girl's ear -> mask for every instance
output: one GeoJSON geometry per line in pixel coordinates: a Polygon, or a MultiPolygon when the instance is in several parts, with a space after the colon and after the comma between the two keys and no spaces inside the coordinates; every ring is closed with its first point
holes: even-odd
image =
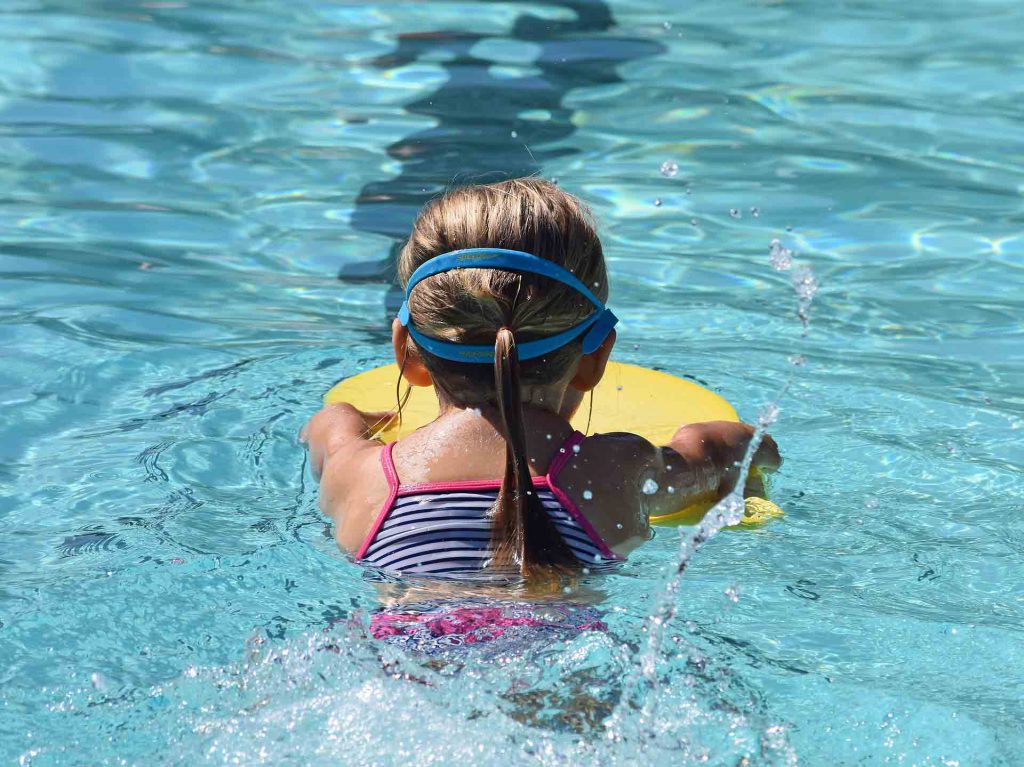
{"type": "Polygon", "coordinates": [[[392,341],[396,362],[402,371],[403,378],[412,386],[427,387],[432,386],[432,377],[416,351],[409,347],[409,334],[407,329],[396,317],[392,325],[392,341]]]}
{"type": "Polygon", "coordinates": [[[582,355],[576,373],[570,383],[571,387],[581,392],[591,391],[597,386],[603,376],[613,347],[616,339],[616,331],[613,329],[602,343],[600,347],[590,354],[582,355]]]}

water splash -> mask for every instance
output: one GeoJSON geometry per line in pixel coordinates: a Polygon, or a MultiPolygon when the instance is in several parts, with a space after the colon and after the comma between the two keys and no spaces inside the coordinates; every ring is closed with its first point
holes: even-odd
{"type": "Polygon", "coordinates": [[[797,314],[804,329],[805,336],[809,327],[809,310],[811,303],[819,288],[817,280],[810,267],[805,265],[801,265],[793,269],[791,276],[791,282],[798,297],[798,305],[797,314]]]}
{"type": "MultiPolygon", "coordinates": [[[[659,668],[665,657],[664,649],[666,633],[678,611],[677,596],[685,573],[696,551],[724,528],[740,523],[746,508],[742,491],[755,454],[769,425],[775,421],[780,411],[774,400],[762,409],[746,453],[740,465],[736,489],[716,504],[697,525],[690,528],[680,528],[681,534],[677,562],[657,600],[656,605],[647,623],[647,640],[637,659],[633,672],[625,682],[620,704],[606,722],[607,736],[613,740],[633,739],[643,743],[657,720],[654,704],[659,668]]],[[[789,385],[788,381],[779,392],[775,400],[783,397],[789,385]]]]}
{"type": "MultiPolygon", "coordinates": [[[[659,669],[666,661],[666,636],[678,612],[677,596],[685,573],[696,551],[724,528],[738,524],[745,513],[744,489],[756,453],[770,425],[776,422],[780,412],[779,403],[787,393],[797,369],[807,364],[803,354],[793,354],[788,358],[794,370],[768,403],[759,412],[752,437],[742,460],[734,490],[712,507],[698,524],[689,528],[680,528],[680,542],[676,564],[659,595],[646,627],[647,640],[639,652],[631,674],[626,678],[619,703],[605,723],[607,737],[615,742],[629,739],[642,743],[652,739],[657,731],[658,718],[656,709],[659,669]]],[[[791,281],[798,300],[798,315],[806,336],[809,324],[808,310],[819,286],[810,266],[801,265],[792,271],[791,281]]],[[[797,764],[796,754],[789,745],[785,727],[770,725],[760,735],[761,756],[778,755],[785,764],[797,764]]],[[[788,271],[793,265],[793,253],[776,238],[769,246],[772,267],[778,271],[788,271]]],[[[724,592],[731,603],[739,602],[739,585],[732,585],[724,592]]],[[[746,756],[739,763],[750,763],[746,756]]]]}
{"type": "MultiPolygon", "coordinates": [[[[773,269],[780,272],[792,270],[790,274],[790,280],[798,299],[797,314],[806,335],[809,327],[809,308],[819,288],[818,281],[811,268],[807,265],[802,264],[794,267],[794,252],[782,244],[780,240],[776,238],[769,243],[769,260],[773,269]]],[[[792,364],[804,364],[801,362],[792,364]]]]}
{"type": "Polygon", "coordinates": [[[662,176],[669,178],[673,178],[678,175],[679,167],[675,161],[670,160],[665,160],[660,167],[660,172],[662,176]]]}

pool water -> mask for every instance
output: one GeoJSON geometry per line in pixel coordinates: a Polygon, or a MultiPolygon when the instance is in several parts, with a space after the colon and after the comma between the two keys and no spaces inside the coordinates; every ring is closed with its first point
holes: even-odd
{"type": "Polygon", "coordinates": [[[0,11],[0,402],[0,757],[15,764],[474,764],[1015,765],[1024,746],[1024,396],[1024,91],[1024,6],[1015,2],[661,2],[655,0],[484,2],[9,0],[0,11]],[[593,582],[608,629],[541,643],[488,645],[432,663],[366,638],[377,591],[335,548],[295,435],[334,381],[385,361],[393,250],[420,204],[452,182],[539,172],[588,200],[600,222],[613,276],[612,303],[622,320],[616,358],[693,377],[729,398],[749,420],[789,382],[773,431],[787,460],[772,492],[787,515],[757,530],[723,531],[691,558],[667,626],[648,621],[678,560],[679,533],[662,528],[619,575],[593,582]],[[770,265],[772,239],[821,284],[803,327],[791,275],[770,265]],[[638,674],[649,630],[660,634],[650,673],[638,674]]]}

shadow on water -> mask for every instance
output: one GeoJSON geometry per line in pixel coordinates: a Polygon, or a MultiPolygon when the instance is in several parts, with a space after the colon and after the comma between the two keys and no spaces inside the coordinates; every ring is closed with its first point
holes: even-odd
{"type": "MultiPolygon", "coordinates": [[[[473,182],[489,182],[539,173],[547,161],[580,153],[563,142],[574,133],[573,110],[562,103],[573,89],[621,83],[618,65],[659,54],[665,48],[654,41],[608,35],[616,24],[607,3],[593,0],[551,0],[544,5],[574,13],[574,19],[549,19],[527,12],[517,18],[506,38],[532,46],[536,55],[515,77],[494,70],[495,61],[485,57],[487,35],[444,30],[399,36],[395,51],[374,61],[380,69],[397,69],[418,61],[440,61],[448,77],[440,87],[404,107],[408,113],[428,116],[437,125],[406,137],[386,148],[389,156],[401,162],[401,173],[392,179],[367,184],[359,193],[351,224],[356,230],[385,236],[394,240],[388,254],[380,259],[344,265],[338,277],[344,281],[393,282],[397,252],[422,204],[450,185],[473,182]]],[[[387,300],[389,310],[398,307],[397,291],[392,291],[387,300]]]]}

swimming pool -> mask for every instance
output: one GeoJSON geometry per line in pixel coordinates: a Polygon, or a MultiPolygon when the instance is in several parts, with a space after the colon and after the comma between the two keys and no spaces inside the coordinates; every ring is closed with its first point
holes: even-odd
{"type": "Polygon", "coordinates": [[[1024,747],[1024,525],[1021,487],[1024,359],[1024,141],[1020,75],[1024,12],[1019,4],[701,2],[670,10],[656,0],[427,3],[11,0],[0,14],[0,350],[0,568],[0,755],[21,764],[273,763],[277,764],[534,763],[1011,765],[1024,747]],[[328,385],[385,360],[390,252],[419,204],[451,181],[536,171],[590,201],[602,226],[621,326],[617,358],[699,378],[752,418],[792,375],[774,432],[787,459],[773,494],[788,514],[762,529],[719,534],[692,558],[642,711],[618,705],[679,544],[674,530],[661,530],[619,576],[598,583],[609,631],[495,657],[477,653],[437,668],[381,649],[363,635],[376,592],[335,549],[294,436],[328,385]],[[805,337],[789,276],[768,264],[776,238],[821,282],[805,337]]]}

